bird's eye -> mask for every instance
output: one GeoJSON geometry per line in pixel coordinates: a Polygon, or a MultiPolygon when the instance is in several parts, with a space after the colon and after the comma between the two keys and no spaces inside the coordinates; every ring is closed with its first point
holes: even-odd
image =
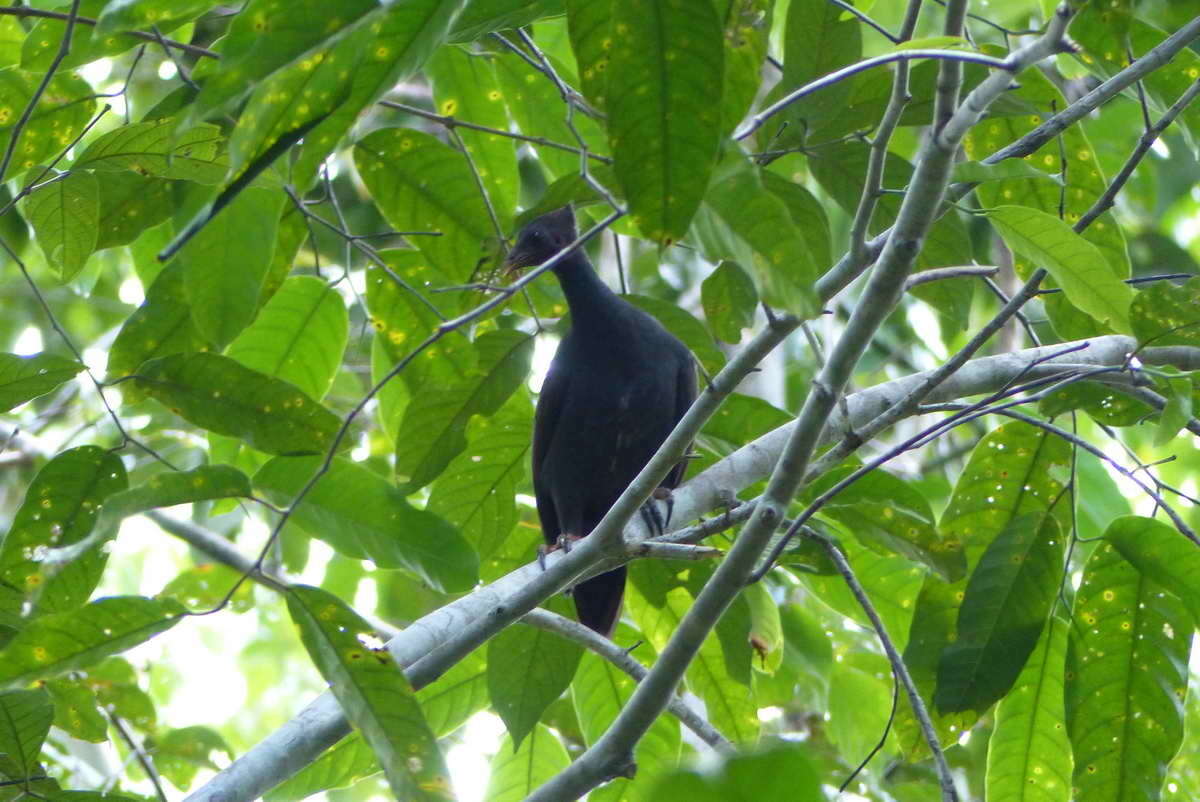
{"type": "Polygon", "coordinates": [[[531,231],[529,235],[531,240],[539,242],[544,238],[541,232],[535,229],[536,230],[531,231]]]}

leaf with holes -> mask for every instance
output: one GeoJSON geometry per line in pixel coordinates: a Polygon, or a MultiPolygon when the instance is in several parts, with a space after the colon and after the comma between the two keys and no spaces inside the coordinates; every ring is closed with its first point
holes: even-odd
{"type": "Polygon", "coordinates": [[[453,799],[448,774],[436,739],[425,720],[415,695],[394,659],[369,625],[335,596],[319,588],[298,585],[287,594],[288,609],[309,655],[327,681],[350,722],[361,732],[379,760],[396,798],[418,802],[453,799]]]}
{"type": "Polygon", "coordinates": [[[120,127],[95,139],[73,163],[74,170],[85,168],[99,171],[130,170],[143,175],[174,179],[183,179],[209,185],[221,183],[228,169],[223,152],[223,138],[215,125],[200,124],[182,132],[177,130],[177,121],[170,117],[120,127]]]}
{"type": "Polygon", "coordinates": [[[1188,346],[1200,346],[1200,278],[1193,278],[1179,287],[1167,282],[1155,282],[1134,294],[1131,310],[1133,332],[1141,345],[1154,347],[1183,345],[1188,346]]]}
{"type": "Polygon", "coordinates": [[[1188,683],[1187,666],[1193,631],[1190,614],[1176,597],[1124,559],[1112,543],[1100,543],[1086,563],[1073,606],[1074,614],[1067,670],[1067,720],[1075,761],[1072,792],[1077,799],[1146,799],[1146,789],[1159,789],[1183,738],[1184,711],[1182,706],[1188,683]]]}

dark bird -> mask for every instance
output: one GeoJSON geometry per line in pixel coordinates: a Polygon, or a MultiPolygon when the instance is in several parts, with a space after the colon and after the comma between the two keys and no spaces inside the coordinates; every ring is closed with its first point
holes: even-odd
{"type": "MultiPolygon", "coordinates": [[[[532,469],[537,507],[544,537],[551,548],[589,534],[664,441],[696,397],[696,380],[692,357],[687,347],[650,316],[616,295],[599,277],[581,248],[552,268],[563,290],[571,313],[571,328],[559,345],[538,398],[533,439],[532,469]]],[[[512,269],[541,264],[575,240],[575,219],[569,206],[531,221],[522,229],[506,263],[512,269]]],[[[610,637],[620,613],[627,570],[624,566],[578,584],[572,591],[580,622],[594,630],[610,637]]],[[[661,530],[665,522],[652,501],[642,511],[652,528],[661,530]]],[[[681,479],[686,465],[682,461],[663,480],[661,488],[675,488],[681,479]]]]}

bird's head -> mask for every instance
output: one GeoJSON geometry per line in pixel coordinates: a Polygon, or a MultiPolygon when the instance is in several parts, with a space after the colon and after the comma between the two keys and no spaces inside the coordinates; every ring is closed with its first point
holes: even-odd
{"type": "Polygon", "coordinates": [[[518,234],[515,245],[509,253],[505,262],[506,272],[512,272],[524,268],[542,264],[573,241],[577,235],[574,216],[571,206],[565,206],[557,210],[538,217],[525,225],[518,234]]]}

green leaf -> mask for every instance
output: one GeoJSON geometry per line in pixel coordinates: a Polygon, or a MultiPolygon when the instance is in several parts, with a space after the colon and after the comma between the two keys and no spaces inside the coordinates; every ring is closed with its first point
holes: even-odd
{"type": "MultiPolygon", "coordinates": [[[[966,574],[961,542],[954,539],[943,539],[936,530],[934,515],[929,503],[921,493],[897,477],[883,470],[874,470],[833,496],[821,509],[823,514],[843,524],[864,545],[880,554],[894,553],[922,563],[936,571],[947,581],[956,581],[966,574]]],[[[827,473],[805,490],[806,497],[813,500],[854,472],[855,468],[848,466],[827,473]]]]}
{"type": "Polygon", "coordinates": [[[165,585],[157,596],[175,599],[192,611],[206,611],[214,609],[228,598],[229,610],[235,613],[247,612],[253,605],[253,584],[243,580],[243,574],[219,563],[204,563],[181,573],[165,585]],[[238,589],[230,596],[236,584],[238,589]]]}
{"type": "Polygon", "coordinates": [[[1088,559],[1075,600],[1067,674],[1067,720],[1075,761],[1072,783],[1074,798],[1098,801],[1153,798],[1147,789],[1159,789],[1183,737],[1183,702],[1188,682],[1187,666],[1193,631],[1189,615],[1178,599],[1126,561],[1113,545],[1103,542],[1088,559]]]}
{"type": "MultiPolygon", "coordinates": [[[[451,592],[468,590],[477,579],[477,556],[457,531],[436,515],[410,506],[400,491],[382,477],[361,466],[343,459],[335,459],[295,511],[294,518],[310,534],[327,542],[342,554],[359,559],[371,559],[381,568],[405,568],[440,590],[451,592]]],[[[254,483],[282,505],[291,502],[320,466],[321,458],[277,458],[267,463],[254,478],[254,483]]]]}
{"type": "Polygon", "coordinates": [[[384,15],[377,0],[344,0],[333,12],[322,0],[295,0],[286,4],[271,0],[250,0],[234,18],[220,46],[221,60],[218,67],[208,75],[201,91],[194,102],[190,117],[193,122],[213,115],[229,106],[262,79],[314,49],[333,43],[368,19],[380,20],[384,15]]]}
{"type": "Polygon", "coordinates": [[[755,653],[753,663],[754,667],[763,673],[774,673],[780,666],[783,655],[784,638],[779,608],[763,582],[747,585],[741,593],[746,600],[750,618],[749,642],[755,653]]]}
{"type": "Polygon", "coordinates": [[[111,655],[127,650],[174,626],[186,611],[173,600],[156,600],[135,596],[114,596],[99,599],[73,611],[43,616],[34,620],[0,651],[0,685],[10,687],[88,667],[111,655]]]}
{"type": "Polygon", "coordinates": [[[286,196],[274,190],[249,188],[240,193],[223,211],[210,221],[181,249],[177,259],[184,264],[184,290],[197,330],[208,340],[220,347],[227,345],[254,319],[258,309],[264,277],[271,263],[280,211],[286,196]]]}
{"type": "Polygon", "coordinates": [[[1151,518],[1129,515],[1112,519],[1103,537],[1130,563],[1142,574],[1167,589],[1182,600],[1196,621],[1200,623],[1200,592],[1192,578],[1198,575],[1192,572],[1200,570],[1200,554],[1195,545],[1171,526],[1151,518]]]}
{"type": "Polygon", "coordinates": [[[525,463],[531,445],[533,416],[528,399],[523,394],[517,396],[501,411],[489,418],[476,416],[467,427],[467,448],[453,459],[433,485],[427,508],[456,527],[476,550],[481,561],[489,559],[508,537],[519,518],[515,500],[520,482],[525,478],[525,463]]]}
{"type": "Polygon", "coordinates": [[[97,251],[133,242],[146,230],[158,225],[170,217],[174,203],[174,185],[172,181],[153,176],[147,176],[131,171],[103,173],[104,190],[99,197],[98,237],[94,247],[97,251]]]}
{"type": "Polygon", "coordinates": [[[476,368],[463,379],[451,385],[439,387],[439,392],[419,392],[410,400],[397,436],[396,474],[403,479],[406,492],[411,492],[428,484],[442,473],[452,460],[467,447],[466,428],[471,417],[476,414],[493,415],[527,377],[533,350],[534,338],[515,330],[495,330],[479,336],[473,343],[478,359],[476,368]]]}
{"type": "Polygon", "coordinates": [[[980,440],[956,483],[953,495],[940,521],[940,527],[945,538],[962,542],[970,570],[992,540],[1008,527],[1011,521],[1027,514],[1047,515],[1051,510],[1062,511],[1065,505],[1057,506],[1072,461],[1070,445],[1034,426],[1021,422],[1010,422],[999,427],[980,440]]]}
{"type": "MultiPolygon", "coordinates": [[[[442,47],[435,53],[426,70],[431,80],[436,108],[442,114],[504,131],[508,131],[508,117],[492,59],[470,53],[457,47],[442,47]]],[[[485,188],[502,230],[506,232],[511,229],[519,192],[519,181],[515,142],[511,138],[466,128],[457,128],[457,133],[467,150],[485,188]]]]}
{"type": "Polygon", "coordinates": [[[431,730],[439,737],[443,737],[455,731],[473,715],[487,706],[488,700],[486,659],[482,650],[476,650],[450,668],[435,681],[417,691],[417,697],[431,730]]]}
{"type": "Polygon", "coordinates": [[[749,109],[760,88],[763,65],[767,52],[772,21],[773,0],[721,0],[715,4],[724,26],[724,76],[722,96],[722,133],[725,137],[732,133],[749,109]]]}
{"type": "Polygon", "coordinates": [[[986,779],[988,799],[1018,800],[1025,802],[1068,802],[1071,794],[1072,752],[1065,725],[1064,696],[1064,674],[1069,628],[1067,620],[1051,615],[1034,652],[1030,656],[1010,693],[996,706],[995,728],[989,741],[986,779]]]}
{"type": "Polygon", "coordinates": [[[715,336],[724,342],[736,345],[742,340],[743,329],[752,327],[757,304],[757,294],[752,280],[735,262],[724,261],[701,284],[701,299],[708,325],[715,336]]]}
{"type": "Polygon", "coordinates": [[[1061,178],[1054,174],[1048,173],[1024,161],[1011,159],[994,164],[989,164],[977,161],[969,161],[959,162],[954,165],[953,180],[959,182],[984,183],[989,181],[1019,179],[1025,178],[1047,180],[1061,185],[1061,178]]]}
{"type": "Polygon", "coordinates": [[[1036,645],[1061,582],[1064,546],[1055,519],[1032,515],[1016,518],[989,544],[968,580],[965,594],[958,612],[957,638],[944,652],[939,665],[935,703],[940,712],[959,712],[970,709],[982,713],[1009,691],[1036,645]]]}
{"type": "MultiPolygon", "coordinates": [[[[506,53],[497,58],[495,64],[503,96],[511,116],[522,134],[533,137],[538,137],[572,148],[578,148],[578,141],[565,122],[566,110],[557,87],[541,73],[516,54],[506,53]],[[547,113],[547,109],[555,109],[554,113],[547,113]]],[[[539,161],[551,178],[557,178],[578,173],[580,168],[579,154],[555,148],[534,145],[539,161]]],[[[582,114],[574,114],[575,127],[588,145],[589,152],[601,155],[608,154],[608,142],[597,122],[582,114]]]]}
{"type": "Polygon", "coordinates": [[[17,690],[0,693],[0,755],[4,755],[20,773],[15,779],[22,780],[32,776],[38,767],[41,748],[52,724],[54,708],[49,696],[44,690],[17,690]]]}
{"type": "Polygon", "coordinates": [[[505,735],[491,762],[491,770],[487,788],[483,798],[491,802],[519,802],[540,786],[555,776],[570,764],[568,753],[554,733],[544,725],[538,723],[518,749],[509,735],[505,735]]]}
{"type": "MultiPolygon", "coordinates": [[[[493,708],[504,722],[513,743],[517,747],[536,726],[548,706],[570,686],[583,652],[580,645],[558,634],[530,626],[509,626],[489,641],[487,648],[487,672],[488,690],[493,708]]],[[[560,595],[544,602],[548,608],[568,616],[569,603],[560,595]]]]}
{"type": "Polygon", "coordinates": [[[192,21],[217,4],[220,0],[177,0],[165,5],[159,0],[109,0],[99,18],[95,29],[96,35],[108,35],[119,32],[149,30],[155,28],[161,31],[171,30],[186,22],[192,21]]]}
{"type": "Polygon", "coordinates": [[[152,756],[156,769],[177,787],[183,789],[189,788],[199,770],[219,771],[220,767],[213,758],[214,753],[222,753],[227,761],[233,758],[234,754],[222,736],[214,730],[203,726],[192,726],[170,730],[156,738],[152,756]]]}
{"type": "Polygon", "coordinates": [[[485,253],[485,247],[496,237],[488,223],[488,215],[474,178],[462,153],[442,143],[431,135],[408,129],[391,128],[376,131],[355,145],[355,165],[373,198],[388,221],[400,231],[437,232],[438,236],[415,236],[411,239],[435,269],[461,283],[469,279],[485,253]]]}
{"type": "Polygon", "coordinates": [[[126,474],[120,456],[95,446],[81,446],[60,453],[46,464],[32,481],[7,533],[0,544],[0,584],[5,583],[33,598],[41,612],[64,612],[84,604],[98,583],[108,555],[96,551],[83,555],[72,564],[47,576],[41,563],[47,550],[80,543],[92,532],[102,505],[114,494],[127,488],[126,474]]]}
{"type": "Polygon", "coordinates": [[[1156,410],[1148,403],[1118,391],[1110,386],[1097,382],[1081,381],[1066,386],[1047,395],[1039,403],[1039,411],[1052,418],[1073,410],[1082,410],[1097,421],[1108,426],[1134,426],[1154,414],[1156,410]]]}
{"type": "Polygon", "coordinates": [[[290,384],[246,368],[228,357],[207,353],[177,354],[148,361],[139,368],[134,381],[141,390],[193,424],[212,432],[242,439],[246,444],[265,452],[278,455],[296,455],[322,452],[329,448],[341,425],[338,417],[290,384]]]}
{"type": "MultiPolygon", "coordinates": [[[[59,71],[50,81],[45,91],[40,93],[38,102],[16,146],[11,167],[16,172],[23,172],[47,159],[54,158],[79,135],[97,110],[94,91],[86,81],[72,73],[59,71]]],[[[0,120],[8,121],[0,129],[0,153],[4,153],[9,147],[15,124],[38,92],[43,76],[15,68],[0,69],[0,120]]],[[[62,23],[48,20],[55,32],[52,37],[54,50],[58,49],[61,39],[62,23]]],[[[0,180],[11,179],[10,175],[0,176],[0,180]]]]}
{"type": "Polygon", "coordinates": [[[234,497],[249,498],[252,494],[249,478],[239,470],[227,465],[202,466],[189,471],[177,471],[165,470],[155,474],[146,482],[129,489],[115,493],[104,502],[101,517],[102,522],[111,525],[117,524],[121,519],[153,509],[200,501],[234,497]]]}
{"type": "Polygon", "coordinates": [[[508,30],[522,27],[544,17],[563,14],[563,0],[468,0],[466,7],[456,21],[449,41],[456,42],[473,41],[492,31],[508,30]]]}
{"type": "Polygon", "coordinates": [[[721,129],[721,93],[724,79],[722,26],[711,3],[693,3],[682,0],[614,0],[607,97],[608,129],[615,169],[634,222],[643,235],[664,247],[683,238],[702,200],[717,159],[721,129]]]}
{"type": "Polygon", "coordinates": [[[336,290],[326,282],[312,276],[295,276],[286,279],[248,327],[241,332],[228,348],[226,354],[252,370],[293,384],[313,399],[322,399],[327,393],[341,364],[348,337],[348,314],[343,299],[336,290]]]}
{"type": "MultiPolygon", "coordinates": [[[[307,185],[323,161],[355,123],[361,112],[420,68],[446,37],[448,28],[466,0],[407,0],[403,3],[393,3],[379,21],[368,27],[374,38],[361,47],[357,66],[349,71],[352,83],[343,101],[319,123],[305,135],[300,157],[293,170],[297,183],[307,185]]],[[[314,106],[306,115],[315,120],[319,106],[314,106]]],[[[324,82],[323,78],[314,77],[313,82],[324,82]]],[[[303,61],[295,65],[303,70],[303,61]]],[[[279,73],[281,77],[294,68],[279,73]]],[[[296,114],[305,114],[298,108],[296,114]]]]}
{"type": "Polygon", "coordinates": [[[380,771],[380,767],[373,751],[359,732],[352,732],[312,762],[264,795],[265,802],[292,802],[323,791],[346,787],[380,771]]]}
{"type": "MultiPolygon", "coordinates": [[[[107,372],[110,379],[123,378],[132,374],[147,360],[168,355],[202,350],[206,343],[194,324],[183,286],[183,263],[176,261],[166,266],[147,290],[145,300],[123,324],[109,352],[107,372]]],[[[134,383],[127,382],[120,385],[123,398],[128,402],[142,400],[146,394],[134,383]]]]}
{"type": "Polygon", "coordinates": [[[1200,278],[1192,278],[1180,287],[1164,281],[1154,283],[1136,293],[1131,306],[1132,330],[1141,346],[1200,346],[1200,278]]]}
{"type": "Polygon", "coordinates": [[[182,132],[177,130],[177,121],[171,117],[121,126],[95,139],[73,163],[74,170],[85,168],[100,171],[131,170],[140,174],[172,179],[183,179],[203,184],[217,184],[223,181],[228,168],[224,160],[220,130],[215,125],[200,124],[182,132]]]}
{"type": "Polygon", "coordinates": [[[416,800],[452,800],[449,777],[434,735],[426,723],[416,698],[399,667],[368,624],[332,594],[315,587],[296,586],[287,594],[288,610],[300,631],[301,639],[310,656],[327,681],[351,723],[360,730],[379,760],[397,799],[416,800]]]}
{"type": "Polygon", "coordinates": [[[72,279],[82,270],[97,243],[99,227],[99,183],[91,172],[72,172],[27,196],[22,202],[22,210],[33,227],[39,244],[49,261],[58,268],[59,278],[64,282],[72,279]]]}
{"type": "Polygon", "coordinates": [[[1155,446],[1161,447],[1172,441],[1193,418],[1193,382],[1190,376],[1178,373],[1174,368],[1163,368],[1168,375],[1159,381],[1169,390],[1166,394],[1167,402],[1162,411],[1153,439],[1155,446]]]}
{"type": "Polygon", "coordinates": [[[580,86],[585,97],[601,112],[605,109],[607,96],[609,56],[612,44],[613,3],[590,0],[566,0],[569,39],[579,68],[580,86]]]}
{"type": "Polygon", "coordinates": [[[880,738],[879,733],[888,726],[891,704],[890,676],[883,672],[870,672],[854,665],[841,664],[830,676],[828,703],[828,733],[830,741],[843,756],[868,755],[880,738]]]}
{"type": "Polygon", "coordinates": [[[647,296],[637,295],[622,296],[633,305],[648,313],[685,344],[709,374],[714,375],[724,366],[726,358],[702,323],[689,312],[676,304],[647,296]]]}
{"type": "Polygon", "coordinates": [[[682,768],[659,779],[646,793],[645,799],[685,799],[689,802],[729,802],[751,798],[759,802],[821,802],[826,798],[821,789],[821,778],[807,744],[780,741],[762,749],[736,753],[724,760],[717,769],[682,768]]]}
{"type": "Polygon", "coordinates": [[[701,212],[697,215],[692,231],[705,255],[711,260],[730,260],[752,269],[760,297],[769,304],[803,314],[814,311],[817,305],[814,291],[817,269],[803,232],[793,221],[792,212],[781,196],[766,190],[761,169],[752,166],[739,152],[728,157],[708,189],[701,212]]]}
{"type": "Polygon", "coordinates": [[[1099,321],[1121,332],[1130,333],[1129,307],[1133,296],[1132,291],[1112,273],[1099,249],[1076,233],[1065,222],[1054,216],[1033,208],[1018,206],[998,206],[988,211],[987,215],[1010,247],[1026,255],[1053,276],[1073,304],[1099,321]]]}
{"type": "Polygon", "coordinates": [[[72,678],[63,678],[45,682],[44,686],[49,693],[54,705],[54,724],[74,737],[94,743],[100,743],[107,740],[108,720],[99,708],[95,694],[85,681],[72,678]]]}
{"type": "MultiPolygon", "coordinates": [[[[585,652],[571,685],[571,697],[586,743],[592,746],[610,726],[632,695],[638,682],[606,660],[591,652],[585,652]]],[[[665,769],[674,767],[678,761],[681,747],[680,725],[674,717],[665,714],[658,717],[635,747],[634,759],[638,766],[639,778],[645,778],[665,769]]],[[[599,795],[598,800],[620,800],[633,791],[628,780],[619,778],[589,794],[599,795]]],[[[616,638],[620,644],[638,642],[637,634],[631,630],[620,631],[616,638]]],[[[649,647],[644,643],[636,650],[641,660],[652,660],[653,656],[641,651],[649,647]]]]}
{"type": "Polygon", "coordinates": [[[83,369],[83,365],[72,360],[46,353],[24,356],[0,352],[0,413],[7,412],[34,398],[47,394],[71,379],[83,369]]]}

